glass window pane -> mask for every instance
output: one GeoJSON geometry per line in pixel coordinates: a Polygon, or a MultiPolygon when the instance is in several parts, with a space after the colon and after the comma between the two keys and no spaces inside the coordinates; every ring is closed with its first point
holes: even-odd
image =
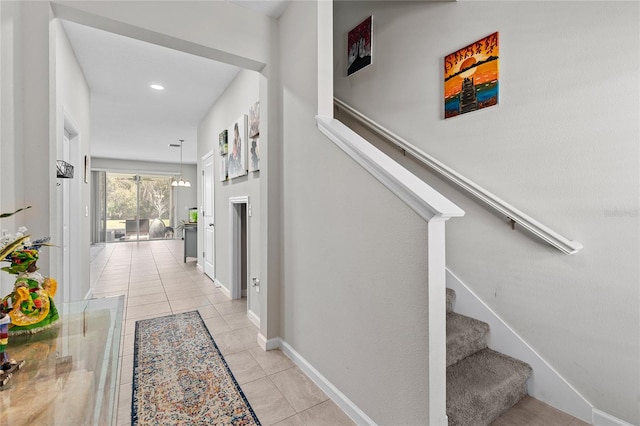
{"type": "Polygon", "coordinates": [[[107,193],[106,199],[107,241],[123,241],[137,238],[136,218],[137,206],[137,189],[135,176],[128,174],[107,173],[106,187],[107,193]]]}
{"type": "Polygon", "coordinates": [[[140,190],[139,209],[141,221],[140,225],[142,238],[143,230],[148,239],[154,239],[173,238],[173,232],[170,227],[171,219],[170,215],[171,211],[171,178],[159,176],[148,176],[141,176],[140,185],[140,190]]]}
{"type": "Polygon", "coordinates": [[[152,239],[174,238],[174,232],[171,226],[173,210],[171,192],[171,178],[166,176],[125,174],[108,172],[106,179],[106,241],[134,241],[152,239]]]}

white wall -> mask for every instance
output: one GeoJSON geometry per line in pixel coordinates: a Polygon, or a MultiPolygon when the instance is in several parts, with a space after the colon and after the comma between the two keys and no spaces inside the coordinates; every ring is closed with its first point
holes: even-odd
{"type": "MultiPolygon", "coordinates": [[[[32,209],[2,223],[2,228],[14,233],[16,226],[26,225],[34,239],[49,236],[54,244],[62,238],[59,222],[61,191],[56,185],[55,160],[61,157],[62,111],[66,110],[82,131],[81,146],[75,153],[82,158],[88,153],[89,133],[88,100],[89,95],[86,83],[59,23],[53,20],[49,2],[2,2],[2,166],[1,173],[3,211],[31,205],[32,209]]],[[[72,292],[74,298],[83,298],[89,286],[88,250],[80,248],[88,246],[88,220],[83,213],[81,225],[73,228],[72,232],[77,241],[74,263],[81,268],[72,292]]],[[[51,248],[41,255],[40,266],[44,274],[59,278],[62,266],[60,249],[51,248]]],[[[73,200],[78,205],[88,205],[89,187],[75,182],[73,200]]],[[[76,179],[82,179],[83,166],[74,161],[76,168],[76,179]]],[[[10,284],[3,274],[2,294],[9,292],[10,284]]]]}
{"type": "MultiPolygon", "coordinates": [[[[74,153],[81,159],[88,153],[89,136],[88,87],[59,22],[52,20],[49,4],[45,2],[2,2],[2,172],[2,208],[9,210],[32,204],[32,209],[14,218],[3,221],[2,228],[15,233],[15,226],[26,225],[34,239],[49,236],[54,244],[62,240],[58,220],[61,210],[61,187],[56,187],[55,160],[62,157],[62,115],[64,110],[72,117],[81,132],[81,145],[74,153]]],[[[88,251],[88,219],[82,214],[81,225],[73,228],[72,233],[77,242],[74,263],[81,266],[71,293],[63,297],[83,298],[89,286],[88,251]]],[[[44,273],[60,279],[62,264],[62,251],[53,247],[42,254],[39,265],[44,273]]],[[[73,195],[72,200],[78,207],[88,205],[89,185],[82,185],[83,165],[76,159],[73,163],[76,168],[76,180],[72,184],[73,195]]],[[[3,276],[3,294],[9,291],[9,281],[3,276]]]]}
{"type": "MultiPolygon", "coordinates": [[[[462,2],[449,4],[378,2],[337,2],[335,8],[335,95],[341,99],[543,223],[584,244],[584,250],[571,258],[519,231],[511,231],[507,221],[489,211],[407,159],[408,166],[466,211],[466,217],[448,225],[448,266],[597,408],[634,424],[638,424],[639,370],[639,240],[638,200],[639,190],[639,80],[639,3],[632,2],[462,2]],[[443,120],[442,57],[495,31],[500,31],[500,105],[451,119],[443,120]],[[345,77],[345,32],[371,13],[374,18],[374,64],[350,77],[345,77]]],[[[393,148],[386,150],[401,159],[393,148]]]]}
{"type": "MultiPolygon", "coordinates": [[[[9,212],[25,206],[21,180],[15,179],[16,172],[20,167],[23,156],[23,146],[14,142],[21,137],[22,129],[16,121],[21,114],[21,98],[16,91],[21,85],[22,72],[19,66],[21,62],[21,49],[15,49],[22,44],[22,36],[19,25],[20,13],[18,3],[12,2],[1,2],[0,7],[0,131],[0,204],[2,213],[9,212]]],[[[18,227],[26,223],[25,219],[30,212],[23,212],[19,215],[1,220],[0,225],[1,232],[15,233],[18,227]]],[[[7,295],[13,288],[14,277],[2,272],[0,276],[0,294],[7,295]]]]}
{"type": "MultiPolygon", "coordinates": [[[[33,208],[13,218],[2,220],[2,228],[14,233],[16,226],[26,225],[35,239],[52,235],[51,231],[55,226],[55,214],[50,211],[55,205],[55,162],[51,161],[55,147],[51,134],[50,122],[53,118],[50,107],[52,86],[49,77],[49,58],[51,53],[49,41],[49,25],[51,10],[47,2],[20,2],[2,1],[1,6],[2,32],[1,70],[2,120],[0,124],[2,135],[2,167],[0,172],[2,211],[10,211],[31,204],[33,208]],[[24,20],[24,15],[29,15],[32,19],[24,20]]],[[[38,263],[44,275],[55,274],[55,262],[49,257],[43,259],[38,263]]],[[[11,287],[12,278],[3,273],[2,288],[4,295],[11,287]]]]}
{"type": "MultiPolygon", "coordinates": [[[[69,294],[56,299],[66,301],[83,299],[88,293],[90,286],[89,268],[90,258],[89,250],[90,240],[90,215],[85,215],[85,210],[90,204],[90,185],[84,182],[84,157],[90,155],[90,90],[60,21],[55,18],[51,24],[52,43],[55,47],[55,84],[56,122],[54,123],[56,139],[56,158],[63,158],[62,153],[64,125],[64,115],[72,120],[79,134],[72,142],[70,162],[74,167],[74,178],[69,181],[71,211],[70,220],[70,245],[71,267],[81,269],[68,277],[78,281],[72,281],[69,294]]],[[[50,255],[57,261],[58,277],[62,278],[62,248],[50,250],[50,255]]],[[[52,230],[52,242],[60,244],[63,239],[60,219],[57,230],[52,230]]],[[[56,201],[58,215],[62,216],[62,185],[57,187],[56,201]]],[[[61,282],[60,289],[64,287],[61,282]]],[[[58,183],[63,183],[59,178],[58,183]]]]}
{"type": "MultiPolygon", "coordinates": [[[[248,196],[253,215],[249,218],[248,239],[248,277],[261,277],[260,250],[261,226],[260,172],[251,172],[246,175],[223,182],[219,180],[219,171],[220,157],[218,145],[218,136],[224,129],[229,129],[240,116],[249,114],[249,108],[259,100],[259,73],[252,71],[242,70],[212,106],[201,122],[198,128],[198,158],[201,158],[210,151],[214,151],[214,171],[215,183],[214,187],[215,255],[215,278],[230,291],[231,287],[230,268],[230,245],[231,231],[229,227],[229,197],[248,196]]],[[[248,309],[260,318],[260,294],[256,293],[256,289],[249,286],[250,294],[248,298],[251,304],[248,309]]],[[[199,232],[199,253],[203,252],[202,232],[199,232]]],[[[198,192],[198,205],[202,205],[202,193],[198,192]]],[[[231,136],[229,136],[229,151],[231,148],[231,136]]],[[[203,263],[201,257],[198,262],[203,263]]],[[[202,176],[199,172],[201,183],[202,176]]]]}
{"type": "Polygon", "coordinates": [[[175,191],[176,203],[176,219],[179,223],[180,220],[189,221],[189,209],[198,206],[198,195],[200,191],[197,169],[197,165],[187,165],[183,164],[182,168],[182,172],[185,180],[189,180],[191,187],[176,187],[175,191]]]}

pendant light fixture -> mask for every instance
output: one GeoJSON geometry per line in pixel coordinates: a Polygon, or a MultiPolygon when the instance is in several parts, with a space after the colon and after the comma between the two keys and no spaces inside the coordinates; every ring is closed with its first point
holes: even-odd
{"type": "Polygon", "coordinates": [[[179,140],[180,144],[169,144],[169,147],[179,147],[180,149],[180,179],[178,180],[174,178],[171,185],[175,187],[175,186],[184,187],[190,187],[191,185],[189,181],[183,179],[182,168],[182,147],[184,140],[180,139],[182,140],[179,140]]]}

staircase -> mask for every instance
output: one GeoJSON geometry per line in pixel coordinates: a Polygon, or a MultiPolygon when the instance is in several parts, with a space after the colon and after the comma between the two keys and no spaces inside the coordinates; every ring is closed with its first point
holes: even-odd
{"type": "Polygon", "coordinates": [[[486,337],[490,327],[485,323],[453,312],[455,301],[455,291],[447,289],[446,347],[447,377],[446,403],[449,426],[477,426],[488,425],[527,395],[526,381],[533,372],[528,364],[487,348],[486,337]]]}

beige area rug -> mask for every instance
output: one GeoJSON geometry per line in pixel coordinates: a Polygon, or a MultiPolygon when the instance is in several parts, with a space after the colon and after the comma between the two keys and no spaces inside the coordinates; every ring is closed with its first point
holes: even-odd
{"type": "Polygon", "coordinates": [[[132,425],[260,425],[259,421],[221,354],[198,312],[194,311],[169,316],[137,321],[135,333],[133,391],[132,405],[132,425]]]}

